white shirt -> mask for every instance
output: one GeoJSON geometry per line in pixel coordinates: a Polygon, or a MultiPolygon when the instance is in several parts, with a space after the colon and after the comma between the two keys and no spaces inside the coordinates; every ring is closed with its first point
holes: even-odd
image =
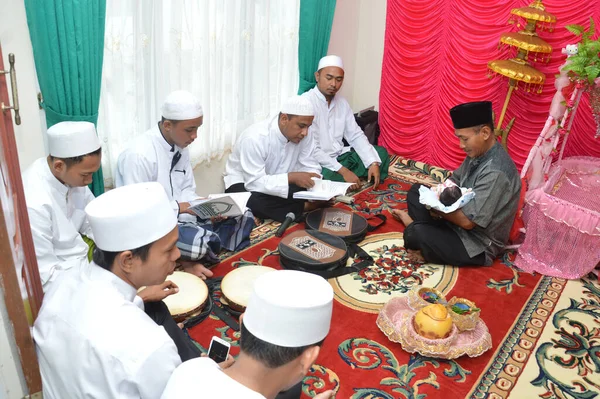
{"type": "Polygon", "coordinates": [[[171,374],[181,362],[175,345],[164,329],[147,316],[133,301],[136,294],[136,289],[108,271],[92,263],[79,269],[74,269],[65,274],[60,283],[46,293],[42,307],[33,329],[43,386],[43,394],[45,399],[92,398],[159,398],[171,374]]]}
{"type": "Polygon", "coordinates": [[[119,156],[117,165],[116,178],[116,187],[143,182],[159,182],[165,190],[174,210],[179,210],[177,202],[187,202],[197,199],[196,188],[188,148],[182,149],[176,145],[172,146],[165,140],[157,124],[143,134],[135,138],[119,156]],[[178,153],[182,155],[172,168],[173,157],[178,153]]]}
{"type": "Polygon", "coordinates": [[[48,290],[50,286],[66,270],[88,264],[87,254],[89,247],[82,238],[80,234],[93,238],[91,230],[84,211],[85,206],[95,198],[88,187],[69,187],[60,182],[52,173],[46,158],[39,158],[23,173],[23,183],[33,239],[40,276],[44,291],[48,290]]]}
{"type": "Polygon", "coordinates": [[[195,397],[200,398],[239,399],[266,399],[263,395],[252,390],[226,375],[212,359],[208,358],[196,358],[187,361],[180,365],[172,375],[165,389],[161,399],[178,399],[195,397]]]}
{"type": "Polygon", "coordinates": [[[381,159],[373,146],[369,142],[365,134],[356,122],[354,115],[346,99],[336,94],[329,105],[326,99],[316,86],[303,94],[313,105],[315,112],[315,117],[310,129],[314,137],[316,148],[315,154],[321,166],[337,172],[342,166],[337,160],[338,156],[349,151],[351,147],[356,150],[366,169],[374,162],[381,163],[381,159]],[[350,147],[344,147],[343,138],[349,143],[350,147]]]}
{"type": "Polygon", "coordinates": [[[274,118],[260,122],[251,126],[245,130],[237,141],[232,153],[227,161],[224,180],[226,188],[238,183],[244,183],[246,191],[259,192],[270,195],[287,198],[289,189],[288,178],[288,172],[312,172],[320,174],[321,168],[314,158],[314,146],[311,132],[298,144],[288,141],[279,128],[277,115],[274,118]]]}

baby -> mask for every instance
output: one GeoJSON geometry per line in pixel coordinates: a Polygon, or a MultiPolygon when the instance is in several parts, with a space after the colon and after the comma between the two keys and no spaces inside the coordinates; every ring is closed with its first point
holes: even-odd
{"type": "Polygon", "coordinates": [[[445,206],[450,206],[460,199],[462,195],[462,192],[459,186],[454,185],[451,186],[447,187],[440,193],[439,198],[440,202],[445,206]]]}
{"type": "Polygon", "coordinates": [[[419,189],[419,202],[428,207],[446,213],[452,212],[460,208],[470,201],[476,195],[471,189],[467,189],[459,187],[454,182],[448,179],[446,181],[440,184],[434,185],[432,187],[422,186],[419,189]]]}

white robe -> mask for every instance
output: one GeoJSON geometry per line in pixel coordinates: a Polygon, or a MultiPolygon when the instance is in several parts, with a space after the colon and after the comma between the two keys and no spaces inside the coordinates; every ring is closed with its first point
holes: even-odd
{"type": "Polygon", "coordinates": [[[172,399],[189,398],[193,397],[202,398],[237,399],[266,399],[263,395],[250,389],[226,375],[212,359],[208,358],[196,358],[183,363],[175,371],[172,375],[162,396],[161,399],[172,399]]]}
{"type": "Polygon", "coordinates": [[[56,285],[46,293],[42,307],[33,329],[43,386],[43,394],[45,399],[90,398],[160,398],[170,376],[181,361],[174,343],[162,327],[149,318],[133,301],[136,296],[136,289],[108,271],[92,263],[79,269],[73,269],[64,275],[60,285],[56,285]]]}
{"type": "Polygon", "coordinates": [[[288,141],[278,127],[278,116],[275,117],[255,124],[246,129],[237,140],[232,153],[227,161],[224,179],[226,188],[238,183],[244,183],[245,189],[283,198],[288,198],[288,172],[312,172],[320,174],[321,168],[314,158],[314,146],[313,139],[310,133],[298,144],[288,141]]]}
{"type": "Polygon", "coordinates": [[[188,202],[200,197],[195,193],[196,187],[188,149],[182,149],[176,145],[172,146],[164,139],[157,124],[143,134],[135,138],[119,156],[116,174],[116,187],[143,182],[159,182],[165,190],[174,210],[178,211],[178,202],[188,202]],[[171,168],[173,158],[178,151],[181,155],[179,161],[171,168]]]}
{"type": "Polygon", "coordinates": [[[93,238],[91,230],[84,211],[85,207],[94,197],[88,187],[68,187],[55,178],[51,171],[46,158],[39,158],[23,174],[23,180],[24,190],[33,239],[40,276],[44,291],[48,290],[50,286],[66,270],[88,264],[87,254],[89,247],[82,238],[80,234],[93,238]]]}
{"type": "Polygon", "coordinates": [[[374,146],[370,144],[365,134],[356,122],[354,115],[346,99],[336,94],[329,105],[326,99],[316,86],[302,95],[313,103],[315,117],[310,129],[314,137],[316,148],[315,153],[320,165],[333,171],[338,171],[342,166],[337,160],[338,156],[354,148],[367,169],[374,162],[382,163],[374,146]],[[344,147],[343,138],[349,143],[350,147],[344,147]]]}

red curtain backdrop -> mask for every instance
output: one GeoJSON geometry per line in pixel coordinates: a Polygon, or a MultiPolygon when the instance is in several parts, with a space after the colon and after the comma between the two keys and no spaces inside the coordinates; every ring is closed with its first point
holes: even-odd
{"type": "MultiPolygon", "coordinates": [[[[384,53],[380,97],[381,144],[395,154],[451,169],[456,168],[465,157],[455,137],[448,111],[454,105],[468,101],[489,100],[493,102],[497,122],[508,87],[508,79],[499,77],[488,78],[487,61],[508,58],[514,54],[505,46],[498,46],[501,33],[523,29],[509,23],[511,9],[528,6],[528,1],[500,0],[388,0],[384,53]]],[[[514,92],[505,119],[504,126],[513,116],[517,118],[508,138],[509,153],[520,170],[547,118],[554,91],[555,75],[567,57],[560,52],[568,44],[575,44],[577,39],[563,27],[570,24],[581,24],[587,27],[591,15],[600,26],[600,2],[596,0],[548,0],[544,2],[547,11],[555,15],[558,20],[553,32],[541,31],[538,35],[554,47],[550,63],[533,63],[535,67],[547,75],[542,94],[529,93],[521,89],[514,92]]],[[[600,139],[594,139],[596,127],[591,114],[588,95],[583,96],[565,151],[565,156],[576,155],[600,156],[600,139]]]]}

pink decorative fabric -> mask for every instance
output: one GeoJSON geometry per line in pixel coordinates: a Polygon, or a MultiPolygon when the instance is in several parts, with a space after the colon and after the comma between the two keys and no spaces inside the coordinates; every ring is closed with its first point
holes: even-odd
{"type": "MultiPolygon", "coordinates": [[[[381,130],[380,143],[395,154],[451,169],[456,168],[465,157],[454,135],[448,110],[458,103],[480,100],[491,100],[498,119],[508,87],[507,79],[498,77],[488,78],[487,61],[509,57],[508,48],[498,45],[501,33],[523,29],[509,23],[511,9],[528,5],[531,1],[509,0],[500,2],[491,0],[474,1],[468,0],[388,0],[385,41],[380,97],[380,120],[381,130]]],[[[566,56],[560,52],[567,44],[575,44],[577,39],[563,27],[569,24],[581,24],[588,27],[590,15],[600,21],[600,2],[593,0],[568,1],[560,0],[544,0],[546,10],[557,16],[558,22],[553,32],[542,31],[538,34],[554,48],[550,63],[534,63],[535,67],[547,75],[542,95],[530,93],[520,89],[514,92],[505,120],[504,125],[514,116],[518,117],[508,137],[509,153],[520,169],[524,163],[548,117],[548,113],[555,91],[554,87],[556,70],[566,61],[566,56]]],[[[600,140],[593,138],[596,128],[590,110],[589,97],[586,93],[582,98],[564,156],[585,155],[600,157],[600,140]]]]}
{"type": "Polygon", "coordinates": [[[459,332],[454,324],[451,334],[448,338],[435,340],[422,337],[414,330],[413,320],[417,310],[410,307],[408,297],[397,297],[389,300],[383,307],[379,314],[376,322],[381,331],[393,342],[399,342],[405,351],[412,353],[417,352],[428,357],[451,359],[466,355],[470,357],[479,356],[491,348],[492,344],[490,333],[484,321],[480,319],[473,330],[459,332]]]}
{"type": "Polygon", "coordinates": [[[581,278],[594,269],[600,260],[600,201],[598,197],[600,190],[600,158],[582,157],[571,157],[553,165],[547,183],[542,187],[528,192],[526,196],[526,204],[523,215],[527,228],[525,240],[514,262],[518,267],[529,272],[537,272],[552,276],[573,279],[581,278]]]}

